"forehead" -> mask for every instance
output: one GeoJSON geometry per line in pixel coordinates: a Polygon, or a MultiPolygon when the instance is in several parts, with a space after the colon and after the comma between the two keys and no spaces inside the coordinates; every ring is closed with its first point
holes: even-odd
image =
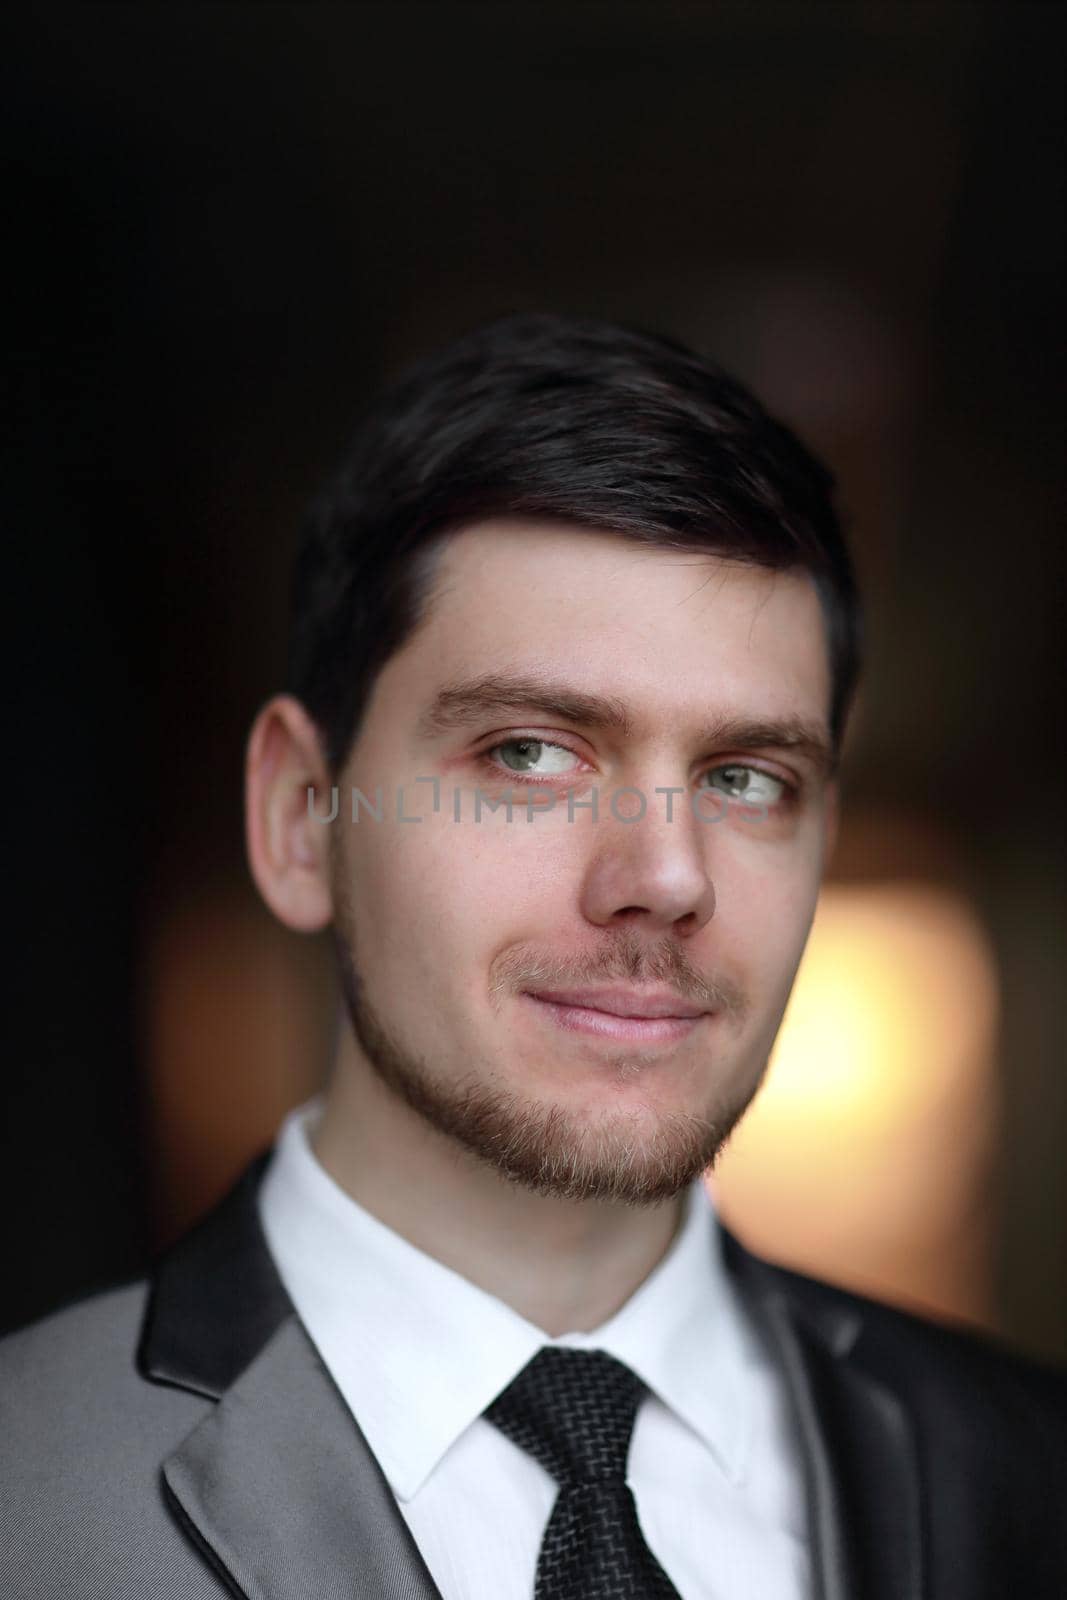
{"type": "Polygon", "coordinates": [[[759,714],[801,714],[825,724],[829,705],[830,677],[823,612],[811,577],[799,571],[772,571],[709,554],[665,549],[597,530],[545,523],[492,521],[449,535],[439,555],[430,602],[420,627],[386,669],[395,689],[422,702],[441,684],[457,678],[532,669],[582,688],[624,700],[638,722],[656,726],[691,713],[704,721],[710,707],[759,714]]]}

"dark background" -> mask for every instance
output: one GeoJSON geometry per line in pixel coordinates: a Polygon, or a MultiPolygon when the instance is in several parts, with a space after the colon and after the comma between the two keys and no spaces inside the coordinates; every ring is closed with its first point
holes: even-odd
{"type": "MultiPolygon", "coordinates": [[[[989,929],[1004,988],[998,1064],[1005,1095],[997,1194],[997,1326],[1018,1345],[1067,1360],[1067,1072],[1062,1049],[1065,777],[1058,644],[1063,548],[1062,152],[1063,9],[1052,4],[655,4],[41,5],[8,9],[0,53],[4,162],[3,303],[9,392],[1,484],[9,648],[6,1010],[15,1027],[4,1065],[0,1203],[7,1325],[140,1266],[267,1131],[297,1082],[256,1090],[254,1035],[230,1019],[232,1137],[198,1175],[168,1143],[169,1102],[149,1070],[161,1024],[149,953],[176,916],[197,932],[197,905],[228,903],[265,939],[243,862],[240,790],[244,737],[257,706],[281,681],[288,567],[301,508],[374,387],[406,358],[492,314],[535,306],[612,316],[686,337],[746,378],[837,470],[871,614],[869,670],[846,769],[850,805],[890,805],[943,846],[989,929]]],[[[213,1013],[195,993],[176,1008],[170,1059],[213,1013]]],[[[837,871],[855,870],[868,836],[847,840],[837,871]]]]}

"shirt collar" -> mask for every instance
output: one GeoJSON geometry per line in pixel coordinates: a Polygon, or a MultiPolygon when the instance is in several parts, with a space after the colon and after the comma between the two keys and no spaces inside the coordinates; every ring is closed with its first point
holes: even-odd
{"type": "Polygon", "coordinates": [[[701,1178],[687,1192],[683,1222],[666,1255],[620,1310],[595,1330],[550,1337],[507,1305],[408,1242],[361,1206],[336,1184],[314,1156],[308,1137],[322,1102],[316,1098],[292,1112],[283,1125],[258,1198],[268,1245],[291,1299],[400,1501],[414,1496],[449,1448],[545,1344],[604,1350],[630,1366],[664,1404],[704,1440],[731,1482],[744,1476],[752,1419],[745,1401],[746,1326],[723,1263],[718,1222],[709,1191],[701,1178]]]}

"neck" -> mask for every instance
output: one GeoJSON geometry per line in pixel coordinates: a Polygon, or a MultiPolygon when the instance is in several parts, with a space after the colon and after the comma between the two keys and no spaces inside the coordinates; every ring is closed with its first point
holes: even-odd
{"type": "Polygon", "coordinates": [[[597,1328],[620,1309],[666,1254],[682,1220],[684,1196],[639,1208],[610,1200],[569,1200],[532,1191],[507,1178],[436,1129],[386,1087],[352,1047],[343,1047],[326,1094],[324,1110],[311,1140],[315,1156],[334,1181],[372,1215],[420,1249],[508,1305],[550,1337],[597,1328]]]}

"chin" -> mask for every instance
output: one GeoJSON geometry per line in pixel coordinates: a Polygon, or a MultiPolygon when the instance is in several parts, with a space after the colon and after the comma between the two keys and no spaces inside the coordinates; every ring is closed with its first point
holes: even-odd
{"type": "Polygon", "coordinates": [[[507,1179],[539,1193],[570,1200],[598,1199],[640,1205],[660,1202],[677,1195],[713,1165],[744,1107],[709,1111],[707,1098],[696,1104],[665,1104],[640,1087],[611,1099],[605,1095],[581,1099],[515,1093],[494,1085],[468,1083],[462,1102],[453,1104],[442,1128],[507,1179]]]}

